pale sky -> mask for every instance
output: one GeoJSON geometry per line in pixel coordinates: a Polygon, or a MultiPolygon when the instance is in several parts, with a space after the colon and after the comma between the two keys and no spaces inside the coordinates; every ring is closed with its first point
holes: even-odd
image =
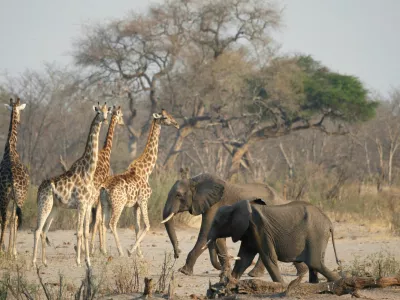
{"type": "MultiPolygon", "coordinates": [[[[285,25],[276,36],[282,44],[282,50],[286,52],[300,52],[309,54],[335,71],[357,76],[366,84],[367,88],[386,94],[392,87],[400,87],[400,0],[280,0],[286,6],[283,18],[285,25]]],[[[27,69],[41,69],[44,62],[55,62],[60,65],[66,65],[71,62],[70,52],[72,47],[72,41],[79,36],[82,24],[88,24],[123,17],[133,10],[138,12],[144,11],[150,1],[142,0],[31,0],[0,0],[0,73],[7,72],[11,75],[17,75],[27,69]]]]}

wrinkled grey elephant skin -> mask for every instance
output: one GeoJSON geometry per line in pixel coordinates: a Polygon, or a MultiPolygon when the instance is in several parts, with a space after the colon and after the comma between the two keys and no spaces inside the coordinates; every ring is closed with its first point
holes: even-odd
{"type": "MultiPolygon", "coordinates": [[[[187,211],[193,215],[202,215],[202,221],[200,231],[195,245],[188,255],[184,266],[178,270],[187,275],[193,274],[193,268],[197,259],[204,250],[201,249],[207,240],[207,235],[216,212],[218,208],[224,205],[231,205],[241,200],[263,198],[270,205],[276,205],[286,203],[281,198],[277,196],[276,192],[266,184],[257,183],[245,184],[231,184],[211,174],[204,173],[193,177],[176,181],[169,192],[168,197],[163,212],[163,219],[168,220],[165,224],[165,226],[174,250],[175,258],[179,258],[180,252],[174,224],[174,220],[173,216],[182,212],[187,211]]],[[[221,256],[217,256],[217,252],[226,254],[227,252],[225,239],[218,239],[216,248],[209,249],[211,263],[216,269],[220,270],[224,260],[221,256]]],[[[264,274],[265,268],[260,258],[255,267],[249,274],[251,276],[260,276],[264,274]]],[[[306,265],[295,265],[299,273],[301,269],[307,269],[306,265]]]]}
{"type": "Polygon", "coordinates": [[[220,207],[217,212],[208,235],[208,243],[210,248],[214,248],[216,239],[232,237],[233,242],[241,241],[238,257],[241,259],[236,261],[232,273],[232,277],[239,279],[252,262],[256,254],[259,255],[274,282],[284,283],[278,267],[278,261],[285,262],[303,262],[309,267],[309,283],[318,283],[317,272],[322,273],[330,282],[340,279],[339,274],[328,269],[324,263],[325,252],[329,238],[332,237],[332,242],[337,262],[340,266],[340,262],[337,257],[332,224],[328,217],[318,208],[307,202],[299,201],[294,201],[287,204],[268,207],[262,199],[246,201],[240,201],[231,206],[220,207]]]}

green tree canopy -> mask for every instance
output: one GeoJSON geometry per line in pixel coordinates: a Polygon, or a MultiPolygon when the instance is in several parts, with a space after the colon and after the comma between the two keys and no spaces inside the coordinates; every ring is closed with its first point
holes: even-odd
{"type": "Polygon", "coordinates": [[[249,108],[253,113],[261,108],[265,119],[273,119],[277,123],[289,126],[295,122],[302,121],[308,121],[312,118],[319,115],[329,118],[348,122],[365,121],[372,118],[378,105],[378,101],[372,101],[368,96],[368,91],[357,77],[333,72],[310,56],[297,56],[293,57],[280,57],[276,58],[254,78],[249,79],[249,88],[256,95],[249,108]]]}

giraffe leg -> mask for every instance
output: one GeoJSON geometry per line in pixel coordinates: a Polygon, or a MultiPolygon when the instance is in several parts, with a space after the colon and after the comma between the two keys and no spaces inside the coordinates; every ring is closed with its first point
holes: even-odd
{"type": "MultiPolygon", "coordinates": [[[[4,239],[4,234],[6,230],[7,226],[7,206],[3,207],[2,207],[0,212],[1,216],[1,227],[0,244],[0,252],[4,250],[5,252],[4,239]]],[[[1,202],[1,198],[0,200],[1,202]]]]}
{"type": "Polygon", "coordinates": [[[0,205],[1,223],[0,244],[0,252],[4,250],[5,252],[4,237],[5,231],[7,227],[7,213],[9,201],[8,192],[8,188],[3,186],[1,187],[0,188],[0,205]]]}
{"type": "Polygon", "coordinates": [[[16,259],[17,255],[17,251],[16,247],[17,241],[17,235],[18,221],[18,217],[15,212],[15,215],[13,227],[14,232],[13,239],[13,255],[16,259]]]}
{"type": "MultiPolygon", "coordinates": [[[[138,240],[140,230],[141,218],[141,212],[140,208],[136,205],[134,206],[135,224],[135,230],[136,240],[138,240]]],[[[139,258],[143,258],[143,255],[141,251],[140,245],[138,245],[137,252],[137,254],[139,258]]],[[[129,257],[131,254],[131,253],[129,250],[128,253],[129,257]]]]}
{"type": "Polygon", "coordinates": [[[117,207],[113,207],[110,222],[110,228],[114,236],[115,240],[119,253],[120,256],[124,256],[123,251],[121,246],[120,243],[117,231],[117,224],[119,220],[121,214],[124,207],[123,205],[117,207]]]}
{"type": "Polygon", "coordinates": [[[89,233],[90,221],[92,205],[90,204],[89,204],[86,209],[86,214],[84,220],[84,235],[85,253],[85,259],[89,268],[91,265],[90,258],[89,239],[90,231],[89,233]]]}
{"type": "MultiPolygon", "coordinates": [[[[32,263],[35,268],[36,266],[37,254],[38,242],[40,237],[43,233],[43,228],[50,213],[51,213],[53,206],[53,196],[52,191],[50,185],[49,185],[41,190],[39,187],[38,198],[38,210],[37,225],[34,236],[34,243],[32,263]]],[[[47,262],[43,258],[43,252],[45,248],[45,244],[42,239],[42,259],[45,264],[47,262]]]]}
{"type": "Polygon", "coordinates": [[[103,225],[102,227],[103,219],[102,208],[100,204],[99,204],[97,209],[96,212],[97,217],[96,218],[96,222],[98,222],[98,225],[97,225],[99,233],[99,246],[101,250],[103,247],[105,236],[105,231],[103,225]],[[98,221],[97,219],[98,217],[98,221]]]}
{"type": "Polygon", "coordinates": [[[15,203],[13,200],[11,214],[9,225],[10,223],[10,228],[9,241],[7,251],[8,255],[12,256],[14,240],[15,233],[14,228],[15,230],[15,221],[16,217],[15,208],[15,203]]]}
{"type": "Polygon", "coordinates": [[[45,266],[47,266],[46,252],[47,242],[47,238],[46,240],[47,234],[52,223],[54,218],[55,218],[57,212],[55,207],[53,207],[44,225],[44,229],[41,233],[42,251],[42,261],[45,266]]]}
{"type": "Polygon", "coordinates": [[[134,245],[133,246],[129,251],[130,255],[140,246],[140,244],[144,237],[150,229],[150,224],[148,216],[147,204],[147,200],[149,199],[143,199],[143,201],[140,201],[140,210],[142,214],[144,223],[145,223],[145,227],[141,234],[140,234],[138,239],[136,240],[134,245]]]}
{"type": "Polygon", "coordinates": [[[77,230],[77,234],[76,259],[77,266],[81,266],[81,259],[80,261],[82,243],[83,231],[85,217],[87,209],[87,205],[80,203],[78,210],[78,215],[77,230]]]}
{"type": "Polygon", "coordinates": [[[101,212],[102,216],[101,221],[101,226],[103,238],[103,243],[101,246],[101,251],[103,254],[107,254],[106,245],[106,239],[107,227],[109,227],[110,221],[110,214],[111,208],[108,201],[108,194],[105,190],[101,190],[100,197],[100,201],[99,205],[101,205],[101,212]]]}
{"type": "Polygon", "coordinates": [[[7,209],[5,209],[1,208],[1,213],[0,211],[1,217],[1,227],[0,244],[0,253],[3,249],[4,245],[4,233],[6,228],[7,216],[7,209]]]}
{"type": "Polygon", "coordinates": [[[95,248],[94,244],[95,242],[95,238],[97,231],[98,230],[99,230],[99,234],[100,248],[102,247],[102,239],[103,239],[101,227],[101,215],[102,217],[101,206],[99,202],[98,205],[96,207],[96,211],[95,222],[92,229],[91,238],[91,254],[94,254],[95,248]]]}

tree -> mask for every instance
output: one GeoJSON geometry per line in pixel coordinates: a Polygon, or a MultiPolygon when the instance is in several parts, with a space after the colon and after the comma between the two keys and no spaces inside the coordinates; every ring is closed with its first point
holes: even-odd
{"type": "Polygon", "coordinates": [[[185,43],[183,23],[186,19],[185,14],[185,4],[181,7],[177,6],[178,2],[151,8],[146,16],[136,15],[104,25],[88,28],[85,35],[76,43],[74,56],[77,65],[90,68],[88,80],[89,84],[100,82],[104,85],[111,85],[110,90],[115,94],[127,96],[131,113],[128,119],[127,125],[130,135],[130,152],[132,157],[136,156],[138,138],[147,130],[152,114],[156,112],[158,103],[157,85],[161,77],[168,75],[175,65],[178,52],[185,43]],[[147,93],[150,106],[148,119],[144,126],[139,131],[134,128],[134,121],[137,115],[136,104],[136,98],[142,93],[147,93]]]}
{"type": "MultiPolygon", "coordinates": [[[[231,118],[227,119],[221,115],[222,110],[230,113],[241,99],[242,89],[245,74],[253,71],[254,65],[247,56],[251,53],[251,49],[257,48],[264,51],[271,49],[271,31],[279,27],[281,15],[279,9],[268,1],[248,0],[221,0],[213,2],[189,1],[189,8],[192,24],[189,28],[188,33],[190,42],[190,49],[194,55],[187,55],[185,62],[189,69],[183,70],[177,79],[179,89],[191,87],[187,92],[188,97],[182,106],[181,114],[191,115],[185,118],[167,157],[163,165],[169,168],[173,166],[178,155],[181,151],[184,140],[197,129],[213,128],[217,118],[227,124],[231,118]]],[[[225,143],[221,145],[232,154],[232,147],[225,143]]],[[[215,129],[218,137],[219,130],[215,129]]]]}
{"type": "Polygon", "coordinates": [[[347,132],[340,121],[349,123],[359,121],[366,121],[374,116],[378,102],[368,99],[368,93],[358,78],[333,72],[316,61],[309,56],[296,56],[294,57],[279,57],[275,59],[255,77],[249,80],[249,98],[248,110],[253,113],[258,112],[248,125],[239,143],[235,143],[235,152],[229,174],[230,179],[238,172],[240,159],[249,151],[249,147],[256,142],[270,138],[283,136],[299,130],[316,129],[328,134],[343,134],[347,132]],[[329,130],[327,126],[331,127],[339,121],[339,125],[335,131],[329,130]]]}
{"type": "Polygon", "coordinates": [[[84,148],[86,138],[85,133],[89,126],[81,126],[85,123],[87,113],[90,91],[81,91],[79,74],[73,71],[58,68],[53,65],[45,65],[45,70],[41,72],[27,70],[20,75],[12,77],[8,76],[2,79],[5,92],[3,101],[11,97],[19,96],[22,102],[27,103],[27,107],[21,115],[21,126],[19,130],[18,149],[21,158],[26,164],[31,175],[31,182],[38,185],[43,179],[60,172],[57,163],[60,153],[65,157],[75,158],[82,153],[75,150],[84,148]]]}

